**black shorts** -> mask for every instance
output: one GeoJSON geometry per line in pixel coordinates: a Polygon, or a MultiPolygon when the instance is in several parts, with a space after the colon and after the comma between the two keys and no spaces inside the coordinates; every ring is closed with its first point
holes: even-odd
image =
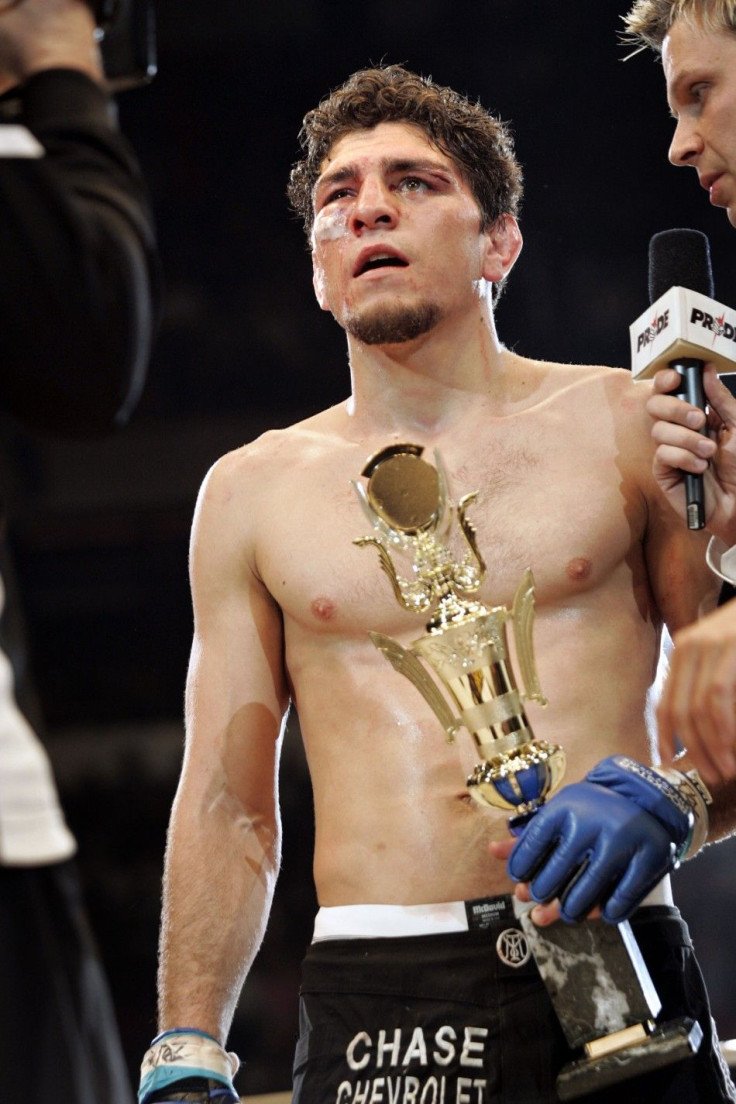
{"type": "MultiPolygon", "coordinates": [[[[492,922],[483,930],[392,938],[329,940],[311,945],[303,964],[300,1010],[301,1033],[295,1057],[293,1104],[528,1104],[554,1104],[556,1075],[572,1058],[533,959],[526,957],[524,938],[509,905],[499,916],[496,898],[492,922]]],[[[580,1098],[581,1104],[707,1104],[736,1100],[736,1096],[718,1048],[705,990],[686,927],[676,908],[657,906],[640,909],[631,923],[663,1004],[659,1023],[687,1015],[698,1020],[705,1036],[696,1057],[580,1098]]]]}

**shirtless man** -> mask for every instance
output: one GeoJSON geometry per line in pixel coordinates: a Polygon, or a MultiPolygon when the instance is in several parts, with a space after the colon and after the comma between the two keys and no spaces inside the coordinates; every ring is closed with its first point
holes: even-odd
{"type": "MultiPolygon", "coordinates": [[[[311,236],[316,297],[347,333],[352,386],[348,401],[223,457],[208,475],[197,506],[191,556],[195,633],[187,691],[187,746],[168,842],[161,948],[159,1037],[144,1061],[141,1101],[236,1099],[224,1046],[238,995],[263,935],[279,865],[278,763],[283,724],[290,701],[297,707],[313,786],[316,829],[314,872],[320,908],[304,971],[294,1099],[302,1102],[388,1100],[554,1101],[554,1076],[570,1056],[533,962],[509,967],[494,951],[501,931],[515,927],[506,867],[489,856],[489,842],[507,838],[506,816],[470,802],[464,781],[479,757],[467,733],[453,747],[414,686],[388,666],[367,635],[374,629],[406,644],[422,633],[426,619],[401,610],[373,553],[353,544],[369,528],[349,483],[380,448],[407,440],[441,452],[457,496],[478,490],[470,515],[490,571],[478,597],[488,605],[510,604],[526,565],[534,569],[537,591],[536,652],[549,708],[528,708],[537,737],[565,745],[570,783],[615,751],[646,763],[651,755],[643,704],[655,671],[662,621],[679,628],[713,604],[716,587],[704,561],[705,540],[687,533],[653,481],[646,386],[635,385],[627,371],[545,363],[519,357],[500,344],[491,301],[519,255],[520,174],[505,127],[478,106],[397,66],[357,73],[304,121],[305,158],[292,172],[290,195],[311,236]]],[[[693,985],[706,1040],[677,1101],[732,1099],[714,1055],[705,994],[693,976],[692,949],[662,882],[635,921],[669,1017],[686,1011],[684,985],[693,985]]],[[[616,828],[621,835],[662,832],[660,823],[626,798],[627,817],[616,828]]],[[[664,852],[642,840],[654,857],[637,899],[671,866],[676,843],[665,833],[664,852]]],[[[715,794],[712,835],[731,830],[715,794]]]]}
{"type": "MultiPolygon", "coordinates": [[[[693,168],[712,205],[725,209],[730,223],[736,228],[736,0],[637,0],[624,20],[632,42],[653,49],[662,56],[669,108],[676,122],[668,159],[676,166],[693,168]]],[[[730,602],[709,617],[677,633],[668,677],[657,710],[659,741],[664,759],[672,757],[680,741],[707,783],[736,778],[736,603],[730,602]]],[[[703,412],[668,394],[680,384],[676,373],[667,370],[656,375],[649,411],[655,421],[657,475],[676,510],[684,517],[684,471],[705,473],[709,530],[716,538],[710,550],[710,561],[725,581],[736,582],[736,424],[736,401],[718,380],[712,367],[705,369],[704,386],[712,412],[713,441],[700,434],[704,421],[703,412]]]]}

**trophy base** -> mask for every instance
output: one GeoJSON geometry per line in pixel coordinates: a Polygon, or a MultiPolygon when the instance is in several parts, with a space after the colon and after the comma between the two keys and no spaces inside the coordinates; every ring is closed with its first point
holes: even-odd
{"type": "Polygon", "coordinates": [[[645,1039],[596,1058],[592,1057],[577,1060],[564,1067],[556,1081],[557,1093],[561,1101],[571,1100],[691,1057],[697,1052],[702,1041],[702,1030],[697,1022],[687,1018],[682,1018],[655,1028],[645,1039]]]}
{"type": "Polygon", "coordinates": [[[493,750],[493,741],[479,743],[482,753],[491,755],[477,764],[466,782],[470,794],[479,804],[511,811],[512,830],[517,834],[544,802],[547,795],[556,789],[564,774],[565,754],[561,746],[534,739],[526,725],[511,735],[495,741],[503,750],[493,750]]]}

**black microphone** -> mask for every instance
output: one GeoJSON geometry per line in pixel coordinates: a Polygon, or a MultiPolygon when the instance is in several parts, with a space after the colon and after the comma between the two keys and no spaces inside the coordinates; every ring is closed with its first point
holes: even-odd
{"type": "MultiPolygon", "coordinates": [[[[654,234],[649,243],[649,303],[655,303],[672,287],[682,287],[713,299],[714,291],[709,240],[705,234],[691,229],[673,229],[654,234]]],[[[706,401],[703,388],[703,370],[705,361],[699,358],[680,355],[669,361],[669,366],[680,374],[682,384],[676,393],[693,405],[706,412],[706,401]]],[[[705,502],[703,478],[701,474],[685,472],[687,512],[687,527],[692,530],[702,529],[705,524],[705,502]]],[[[700,432],[707,434],[706,426],[700,432]]]]}

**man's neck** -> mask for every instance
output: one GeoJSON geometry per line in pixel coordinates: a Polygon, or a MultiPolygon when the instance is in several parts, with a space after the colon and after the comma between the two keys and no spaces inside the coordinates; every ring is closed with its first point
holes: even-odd
{"type": "Polygon", "coordinates": [[[404,432],[412,430],[435,436],[468,418],[476,419],[481,411],[501,415],[513,400],[515,387],[512,363],[518,359],[504,348],[498,339],[492,317],[483,313],[461,327],[438,326],[430,332],[412,341],[396,345],[368,346],[352,338],[348,338],[352,384],[352,394],[348,407],[354,426],[364,432],[404,432]]]}

